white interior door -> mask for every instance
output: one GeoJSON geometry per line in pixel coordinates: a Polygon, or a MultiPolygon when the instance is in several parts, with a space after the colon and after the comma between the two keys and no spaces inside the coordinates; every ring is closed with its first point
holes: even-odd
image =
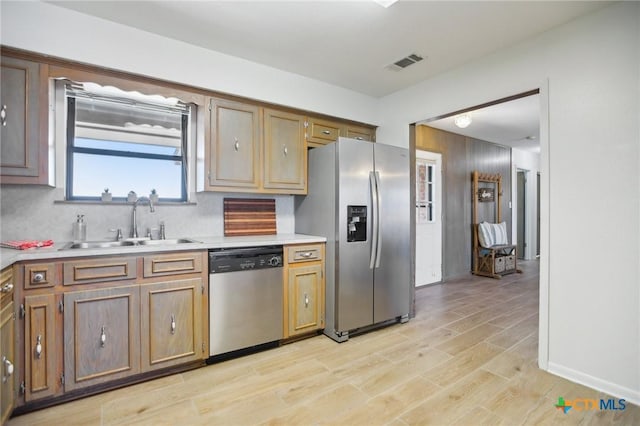
{"type": "Polygon", "coordinates": [[[416,150],[416,269],[415,274],[417,287],[442,281],[442,175],[441,170],[442,158],[441,154],[434,153],[420,150],[416,150]]]}

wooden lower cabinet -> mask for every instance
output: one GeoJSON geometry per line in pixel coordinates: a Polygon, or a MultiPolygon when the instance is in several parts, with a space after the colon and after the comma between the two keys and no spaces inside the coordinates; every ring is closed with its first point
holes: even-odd
{"type": "Polygon", "coordinates": [[[323,276],[323,267],[319,264],[314,265],[290,267],[288,275],[288,296],[289,322],[288,326],[289,336],[293,336],[324,328],[324,319],[322,302],[323,276]]]}
{"type": "Polygon", "coordinates": [[[2,294],[2,308],[0,312],[0,359],[1,363],[0,368],[1,373],[0,394],[0,424],[4,424],[12,413],[16,396],[15,375],[16,371],[14,370],[16,350],[15,352],[14,324],[15,322],[14,303],[12,299],[12,294],[2,294]]]}
{"type": "Polygon", "coordinates": [[[24,302],[24,325],[25,331],[24,340],[25,362],[24,395],[27,402],[56,395],[60,390],[60,377],[56,370],[56,360],[62,356],[62,342],[56,338],[56,296],[52,294],[26,296],[24,302]]]}
{"type": "MultiPolygon", "coordinates": [[[[147,254],[138,256],[79,257],[61,261],[54,260],[20,263],[13,267],[19,284],[8,305],[6,294],[2,293],[0,348],[3,358],[0,392],[2,415],[9,416],[15,407],[22,411],[95,393],[133,381],[144,380],[196,365],[208,356],[208,317],[207,252],[202,250],[147,254]],[[4,360],[13,360],[13,345],[16,345],[16,379],[4,380],[8,365],[4,360]]],[[[9,282],[9,273],[4,270],[1,277],[0,288],[9,282]]]]}
{"type": "Polygon", "coordinates": [[[176,281],[141,285],[141,326],[142,330],[141,347],[142,371],[148,371],[197,360],[203,358],[204,352],[203,332],[202,322],[208,320],[202,316],[204,285],[202,278],[196,278],[176,281]]]}
{"type": "Polygon", "coordinates": [[[140,354],[139,333],[140,321],[139,286],[125,286],[108,289],[81,291],[64,293],[64,345],[65,391],[68,391],[125,377],[140,372],[140,354]]]}
{"type": "Polygon", "coordinates": [[[324,328],[325,302],[324,261],[324,244],[309,244],[305,245],[295,245],[285,246],[285,274],[284,291],[285,295],[284,334],[285,338],[294,337],[312,332],[324,328]]]}

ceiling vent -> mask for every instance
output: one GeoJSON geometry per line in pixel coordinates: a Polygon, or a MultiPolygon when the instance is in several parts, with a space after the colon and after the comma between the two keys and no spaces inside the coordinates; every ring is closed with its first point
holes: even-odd
{"type": "Polygon", "coordinates": [[[385,67],[390,70],[399,71],[406,68],[411,65],[423,60],[423,57],[413,53],[385,67]]]}

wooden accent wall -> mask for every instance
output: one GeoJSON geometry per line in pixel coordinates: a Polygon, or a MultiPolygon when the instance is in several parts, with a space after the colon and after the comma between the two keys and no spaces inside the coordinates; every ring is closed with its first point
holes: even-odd
{"type": "Polygon", "coordinates": [[[501,174],[503,183],[502,210],[502,219],[506,222],[510,241],[512,241],[511,230],[511,210],[508,205],[511,200],[511,148],[425,126],[416,126],[416,149],[434,152],[442,154],[443,180],[443,280],[470,273],[472,265],[472,200],[471,190],[473,169],[484,173],[501,174]]]}

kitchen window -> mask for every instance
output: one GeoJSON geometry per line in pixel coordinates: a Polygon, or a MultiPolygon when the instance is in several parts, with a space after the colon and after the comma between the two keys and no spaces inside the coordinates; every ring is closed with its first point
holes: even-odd
{"type": "Polygon", "coordinates": [[[112,87],[105,87],[90,83],[79,84],[65,81],[65,89],[67,118],[66,133],[66,200],[102,200],[104,192],[112,201],[126,201],[130,191],[134,191],[138,197],[155,193],[160,201],[187,202],[187,167],[190,120],[192,106],[173,98],[143,95],[137,92],[125,92],[112,87]]]}

